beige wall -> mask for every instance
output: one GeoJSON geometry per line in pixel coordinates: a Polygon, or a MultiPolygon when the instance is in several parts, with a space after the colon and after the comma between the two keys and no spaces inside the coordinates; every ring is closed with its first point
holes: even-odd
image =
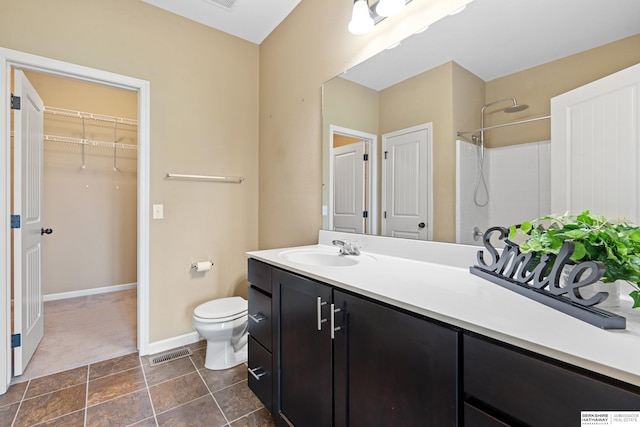
{"type": "MultiPolygon", "coordinates": [[[[134,150],[116,150],[116,164],[118,171],[114,171],[113,149],[85,146],[84,170],[82,166],[82,149],[80,145],[57,142],[44,142],[44,170],[43,225],[55,231],[43,239],[43,295],[53,294],[137,282],[137,156],[134,150]]],[[[27,76],[47,107],[55,107],[137,120],[137,93],[28,71],[27,76]]],[[[84,120],[73,118],[44,114],[44,134],[113,142],[115,137],[119,144],[137,145],[137,127],[122,124],[118,127],[101,121],[84,120]]]]}
{"type": "MultiPolygon", "coordinates": [[[[347,80],[337,77],[326,82],[322,88],[322,102],[324,106],[322,116],[322,139],[322,187],[323,191],[322,199],[326,205],[329,200],[329,165],[330,125],[338,126],[350,129],[377,135],[379,126],[378,121],[379,99],[378,92],[347,80]]],[[[329,229],[329,216],[322,216],[322,229],[329,229]]],[[[340,146],[336,143],[336,135],[334,139],[334,147],[340,146]]]]}
{"type": "MultiPolygon", "coordinates": [[[[480,108],[484,102],[484,81],[453,62],[449,62],[378,92],[336,77],[323,85],[323,148],[328,147],[329,124],[348,127],[378,135],[379,147],[381,151],[381,138],[383,134],[426,123],[433,123],[433,142],[434,212],[434,239],[441,241],[455,241],[455,129],[473,128],[480,108]]],[[[323,171],[323,182],[328,182],[328,166],[323,171]]],[[[378,183],[378,200],[381,200],[381,183],[378,183]]],[[[382,177],[380,161],[377,177],[382,177]]],[[[329,165],[325,154],[324,166],[329,165]]],[[[377,158],[383,158],[380,151],[377,158]]]]}
{"type": "Polygon", "coordinates": [[[334,144],[333,143],[334,148],[336,148],[352,144],[359,142],[362,142],[362,139],[358,138],[351,137],[343,135],[334,135],[334,140],[333,138],[334,144]]]}
{"type": "Polygon", "coordinates": [[[455,168],[451,169],[450,165],[455,165],[455,147],[452,143],[451,135],[453,128],[453,105],[452,101],[453,81],[453,63],[449,62],[384,90],[380,92],[380,134],[386,133],[429,122],[433,123],[433,179],[440,184],[433,187],[433,211],[434,215],[433,234],[434,240],[445,241],[453,241],[455,237],[454,229],[455,223],[455,168]],[[450,184],[441,185],[443,181],[450,184]]]}
{"type": "MultiPolygon", "coordinates": [[[[508,97],[516,97],[520,103],[529,104],[530,108],[521,112],[509,114],[499,113],[487,114],[486,119],[487,126],[535,117],[550,115],[550,99],[558,95],[636,64],[640,62],[640,34],[622,40],[500,78],[486,83],[486,98],[488,102],[508,97]]],[[[544,121],[492,130],[485,133],[486,145],[492,147],[546,140],[550,140],[550,121],[544,121]]]]}
{"type": "Polygon", "coordinates": [[[351,15],[352,2],[341,0],[302,0],[295,10],[260,46],[260,195],[259,240],[261,248],[309,244],[317,241],[317,234],[322,222],[321,212],[322,188],[322,137],[321,84],[338,74],[469,2],[465,0],[429,1],[410,2],[402,14],[382,22],[370,33],[358,37],[347,32],[347,25],[351,15]]]}
{"type": "Polygon", "coordinates": [[[150,338],[152,342],[192,332],[191,317],[195,305],[212,298],[246,293],[246,251],[258,248],[258,46],[174,15],[137,0],[114,0],[106,2],[63,0],[52,2],[26,0],[4,2],[0,16],[0,46],[143,79],[150,81],[151,115],[150,180],[150,203],[164,204],[165,220],[150,220],[150,338]],[[165,172],[245,176],[242,185],[165,180],[165,172]],[[209,258],[215,262],[214,268],[204,275],[191,273],[190,262],[209,258]]]}

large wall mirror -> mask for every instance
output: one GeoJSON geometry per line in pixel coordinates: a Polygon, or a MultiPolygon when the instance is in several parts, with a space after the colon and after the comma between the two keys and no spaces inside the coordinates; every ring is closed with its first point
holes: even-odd
{"type": "Polygon", "coordinates": [[[636,0],[517,0],[474,0],[461,12],[447,17],[323,84],[323,229],[472,244],[487,225],[510,225],[549,213],[549,202],[550,100],[563,93],[640,63],[640,3],[636,0]]]}

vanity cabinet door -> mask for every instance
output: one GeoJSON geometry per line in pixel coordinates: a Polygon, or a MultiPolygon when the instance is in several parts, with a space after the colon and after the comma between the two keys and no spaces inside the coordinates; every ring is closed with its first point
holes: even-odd
{"type": "Polygon", "coordinates": [[[285,419],[289,424],[302,427],[326,427],[332,425],[332,343],[329,330],[329,322],[321,319],[328,319],[331,294],[331,288],[308,279],[274,268],[272,273],[274,293],[279,294],[279,320],[278,324],[279,356],[279,394],[277,415],[285,419]]]}
{"type": "Polygon", "coordinates": [[[334,352],[335,392],[335,425],[355,427],[362,426],[434,426],[444,427],[457,425],[457,401],[458,331],[365,299],[334,289],[334,305],[341,310],[336,313],[336,325],[341,329],[335,332],[334,352]]]}

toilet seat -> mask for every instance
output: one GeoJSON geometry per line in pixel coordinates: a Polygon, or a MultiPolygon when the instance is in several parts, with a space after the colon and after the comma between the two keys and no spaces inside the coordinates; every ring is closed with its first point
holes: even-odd
{"type": "Polygon", "coordinates": [[[194,316],[205,321],[213,321],[217,322],[233,320],[246,315],[248,311],[248,301],[240,297],[229,297],[212,300],[201,304],[194,309],[194,316]]]}

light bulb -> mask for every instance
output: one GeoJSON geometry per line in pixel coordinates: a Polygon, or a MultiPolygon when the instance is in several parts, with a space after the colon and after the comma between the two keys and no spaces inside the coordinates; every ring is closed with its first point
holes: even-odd
{"type": "Polygon", "coordinates": [[[374,22],[371,16],[367,1],[368,0],[358,0],[354,3],[352,15],[352,18],[348,26],[348,30],[353,34],[363,34],[371,30],[374,26],[374,22]]]}
{"type": "Polygon", "coordinates": [[[383,17],[387,17],[392,16],[400,12],[404,8],[405,4],[405,0],[380,0],[376,6],[376,12],[379,16],[383,17]]]}

